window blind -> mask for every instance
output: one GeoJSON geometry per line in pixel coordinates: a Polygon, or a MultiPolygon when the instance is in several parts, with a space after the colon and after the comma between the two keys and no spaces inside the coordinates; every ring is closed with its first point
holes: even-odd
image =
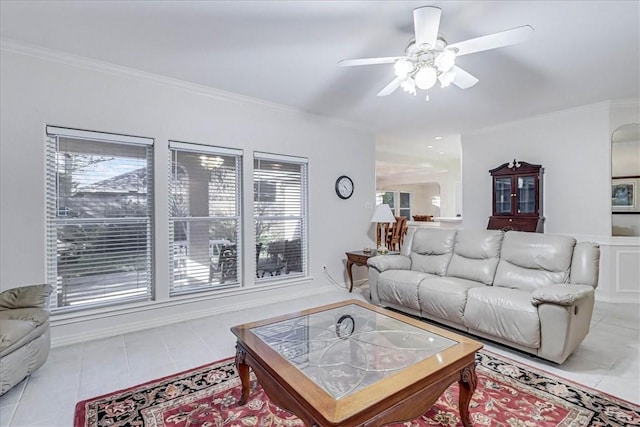
{"type": "Polygon", "coordinates": [[[283,276],[303,276],[307,274],[307,173],[307,160],[302,158],[262,153],[255,153],[253,178],[254,196],[254,210],[256,245],[256,281],[268,280],[283,276]]]}
{"type": "Polygon", "coordinates": [[[112,134],[47,127],[47,279],[55,288],[49,306],[56,311],[100,306],[152,298],[152,204],[153,148],[148,138],[124,137],[112,134]]]}
{"type": "Polygon", "coordinates": [[[240,283],[241,261],[241,230],[240,211],[241,171],[242,151],[233,149],[170,141],[169,211],[170,221],[169,237],[172,249],[169,254],[170,278],[170,294],[173,295],[231,286],[236,286],[240,283]]]}

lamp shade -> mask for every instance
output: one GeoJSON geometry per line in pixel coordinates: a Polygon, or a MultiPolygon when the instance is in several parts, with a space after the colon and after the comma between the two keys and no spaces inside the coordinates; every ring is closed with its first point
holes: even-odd
{"type": "Polygon", "coordinates": [[[396,220],[388,204],[380,204],[376,206],[376,207],[370,222],[377,223],[395,223],[396,220]]]}

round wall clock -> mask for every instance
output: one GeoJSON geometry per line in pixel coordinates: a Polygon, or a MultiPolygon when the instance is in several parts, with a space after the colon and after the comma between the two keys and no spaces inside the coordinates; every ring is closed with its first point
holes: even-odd
{"type": "Polygon", "coordinates": [[[342,199],[346,199],[350,198],[353,194],[354,190],[354,185],[352,179],[344,175],[337,178],[335,185],[335,190],[337,195],[342,199]]]}

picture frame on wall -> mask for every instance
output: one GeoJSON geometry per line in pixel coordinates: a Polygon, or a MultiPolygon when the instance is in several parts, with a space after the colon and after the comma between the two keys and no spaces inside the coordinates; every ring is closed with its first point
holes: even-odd
{"type": "Polygon", "coordinates": [[[612,212],[616,213],[640,213],[640,205],[638,199],[638,190],[640,183],[640,177],[614,177],[612,179],[611,200],[612,212]]]}

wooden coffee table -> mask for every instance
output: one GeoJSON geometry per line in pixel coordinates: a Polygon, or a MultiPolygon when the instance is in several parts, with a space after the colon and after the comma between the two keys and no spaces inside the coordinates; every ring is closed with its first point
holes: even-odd
{"type": "Polygon", "coordinates": [[[397,313],[356,300],[350,300],[295,313],[232,327],[231,331],[237,336],[236,364],[242,384],[242,396],[240,404],[245,404],[250,396],[250,367],[269,398],[277,405],[293,413],[309,426],[378,426],[415,419],[424,414],[450,385],[457,381],[460,386],[459,409],[463,426],[471,426],[468,406],[476,386],[475,353],[483,347],[481,343],[397,313]]]}

